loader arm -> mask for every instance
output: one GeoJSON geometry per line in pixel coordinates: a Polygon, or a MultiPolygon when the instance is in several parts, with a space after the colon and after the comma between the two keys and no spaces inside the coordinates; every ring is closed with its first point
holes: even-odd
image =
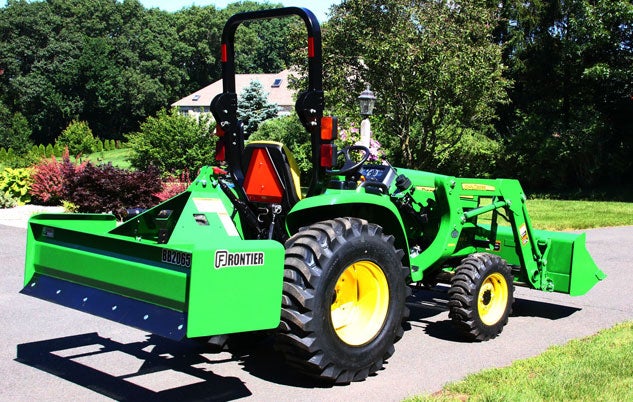
{"type": "Polygon", "coordinates": [[[514,282],[539,290],[560,292],[575,295],[582,295],[606,276],[597,266],[585,248],[585,234],[533,230],[526,204],[527,198],[517,179],[480,179],[458,178],[402,169],[398,171],[411,175],[420,191],[427,190],[427,195],[434,198],[436,205],[434,213],[439,217],[439,225],[432,243],[418,255],[411,258],[413,282],[422,280],[425,274],[445,265],[446,261],[460,259],[476,252],[486,252],[499,255],[517,268],[514,282]]]}

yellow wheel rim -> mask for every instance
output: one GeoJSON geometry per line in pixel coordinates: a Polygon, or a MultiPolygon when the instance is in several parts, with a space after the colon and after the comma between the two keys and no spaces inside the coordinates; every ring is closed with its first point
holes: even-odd
{"type": "Polygon", "coordinates": [[[485,324],[490,326],[495,324],[504,316],[508,301],[508,286],[505,277],[499,273],[492,273],[483,281],[478,298],[478,310],[481,321],[485,324]]]}
{"type": "Polygon", "coordinates": [[[381,268],[373,262],[367,261],[359,261],[346,268],[336,282],[334,299],[331,308],[331,316],[333,327],[338,337],[348,345],[359,346],[370,342],[380,331],[386,318],[389,304],[389,290],[386,278],[381,268]]]}

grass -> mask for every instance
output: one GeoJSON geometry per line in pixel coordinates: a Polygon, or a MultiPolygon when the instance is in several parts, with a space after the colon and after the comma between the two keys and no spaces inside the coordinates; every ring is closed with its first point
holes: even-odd
{"type": "Polygon", "coordinates": [[[602,227],[633,225],[633,203],[593,201],[571,201],[538,199],[527,201],[527,206],[533,226],[538,229],[558,230],[584,229],[602,227]]]}
{"type": "Polygon", "coordinates": [[[510,367],[487,370],[468,376],[462,381],[445,386],[443,390],[433,395],[407,399],[414,402],[431,401],[556,401],[633,401],[633,322],[628,322],[600,332],[591,337],[570,341],[567,345],[551,347],[539,356],[514,362],[510,367]]]}
{"type": "Polygon", "coordinates": [[[130,168],[130,163],[128,159],[132,151],[130,148],[122,148],[109,151],[96,152],[91,154],[86,155],[81,157],[82,161],[90,160],[93,164],[101,164],[112,163],[112,165],[121,168],[126,169],[130,168]]]}
{"type": "MultiPolygon", "coordinates": [[[[468,376],[462,381],[445,386],[441,391],[432,395],[416,397],[406,400],[415,402],[436,401],[590,401],[633,401],[633,322],[628,322],[600,332],[592,337],[571,341],[567,345],[552,347],[539,356],[515,362],[509,367],[488,370],[468,376]]],[[[633,225],[633,203],[593,201],[570,201],[543,199],[537,199],[526,202],[534,228],[556,231],[614,226],[633,225]]]]}

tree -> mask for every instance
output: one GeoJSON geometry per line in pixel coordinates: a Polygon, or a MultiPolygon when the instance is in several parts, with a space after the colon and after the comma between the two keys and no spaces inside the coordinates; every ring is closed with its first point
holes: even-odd
{"type": "Polygon", "coordinates": [[[27,120],[20,112],[13,113],[0,101],[0,147],[7,148],[11,148],[20,155],[26,153],[32,147],[32,143],[30,139],[31,130],[27,120]]]}
{"type": "Polygon", "coordinates": [[[510,21],[501,37],[508,44],[504,62],[509,66],[507,74],[516,84],[509,94],[513,102],[501,111],[502,119],[498,127],[506,139],[510,162],[507,167],[523,177],[528,187],[565,192],[594,188],[605,183],[617,184],[628,183],[633,179],[633,123],[630,118],[633,111],[633,4],[626,0],[581,0],[563,1],[547,2],[505,1],[505,13],[510,21]]]}
{"type": "Polygon", "coordinates": [[[73,120],[57,139],[56,142],[60,148],[67,147],[72,155],[88,154],[93,152],[95,149],[97,141],[87,123],[83,121],[77,121],[73,120]]]}
{"type": "MultiPolygon", "coordinates": [[[[154,8],[146,10],[138,0],[115,1],[111,0],[56,0],[38,1],[8,0],[6,7],[0,7],[0,66],[5,71],[0,77],[0,98],[12,114],[19,112],[26,118],[32,130],[32,139],[38,143],[53,143],[61,131],[73,120],[86,121],[101,139],[121,139],[123,134],[137,130],[142,121],[181,97],[220,78],[219,53],[221,32],[227,18],[235,12],[281,6],[248,2],[237,2],[220,11],[213,6],[184,9],[173,14],[154,8]]],[[[273,20],[255,22],[242,25],[236,39],[237,65],[246,72],[277,72],[287,67],[287,33],[292,23],[273,20]]]]}
{"type": "MultiPolygon", "coordinates": [[[[276,73],[285,69],[289,66],[290,52],[295,44],[289,40],[293,27],[302,24],[300,18],[286,18],[284,19],[277,19],[250,21],[241,24],[235,35],[235,55],[236,71],[243,73],[276,73]]],[[[262,3],[251,1],[230,3],[222,13],[223,20],[222,25],[231,16],[239,12],[252,11],[283,7],[281,3],[262,3]]]]}
{"type": "Polygon", "coordinates": [[[241,93],[238,100],[238,118],[243,122],[246,139],[257,130],[262,122],[273,117],[277,116],[278,110],[278,105],[268,102],[267,95],[264,91],[262,84],[258,81],[254,79],[241,93]]]}
{"type": "Polygon", "coordinates": [[[185,72],[172,56],[180,48],[171,14],[155,9],[145,10],[138,0],[119,2],[108,0],[85,1],[75,0],[51,0],[44,2],[11,1],[0,11],[0,66],[4,66],[5,72],[1,77],[0,96],[14,111],[19,111],[29,120],[36,142],[54,142],[55,137],[74,119],[88,121],[103,137],[120,138],[122,132],[137,128],[141,119],[168,105],[182,90],[185,72]]]}
{"type": "Polygon", "coordinates": [[[501,47],[491,40],[497,17],[496,10],[474,0],[454,1],[425,1],[413,2],[402,0],[373,1],[361,0],[345,0],[333,9],[325,30],[325,58],[326,76],[324,81],[330,90],[329,104],[334,104],[336,109],[345,110],[356,106],[356,96],[369,84],[379,97],[375,122],[378,139],[389,149],[394,162],[415,168],[433,168],[434,156],[459,142],[464,128],[478,133],[492,135],[492,124],[496,117],[495,107],[506,100],[507,79],[502,76],[501,47]]]}
{"type": "Polygon", "coordinates": [[[210,134],[211,124],[211,119],[203,116],[198,120],[192,117],[180,115],[175,108],[170,113],[165,110],[160,111],[156,117],[150,117],[142,124],[139,132],[128,135],[129,145],[133,152],[130,161],[132,166],[142,171],[153,165],[163,173],[179,174],[186,170],[195,172],[203,166],[212,163],[215,150],[216,137],[210,134]]]}

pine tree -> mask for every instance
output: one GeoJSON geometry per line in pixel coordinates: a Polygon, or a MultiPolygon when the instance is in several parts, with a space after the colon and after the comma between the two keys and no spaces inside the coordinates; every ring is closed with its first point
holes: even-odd
{"type": "Polygon", "coordinates": [[[262,84],[258,81],[254,80],[243,90],[239,97],[238,104],[238,118],[243,122],[246,139],[257,130],[262,122],[269,119],[277,116],[278,110],[278,105],[273,103],[268,102],[267,95],[264,91],[262,84]]]}

